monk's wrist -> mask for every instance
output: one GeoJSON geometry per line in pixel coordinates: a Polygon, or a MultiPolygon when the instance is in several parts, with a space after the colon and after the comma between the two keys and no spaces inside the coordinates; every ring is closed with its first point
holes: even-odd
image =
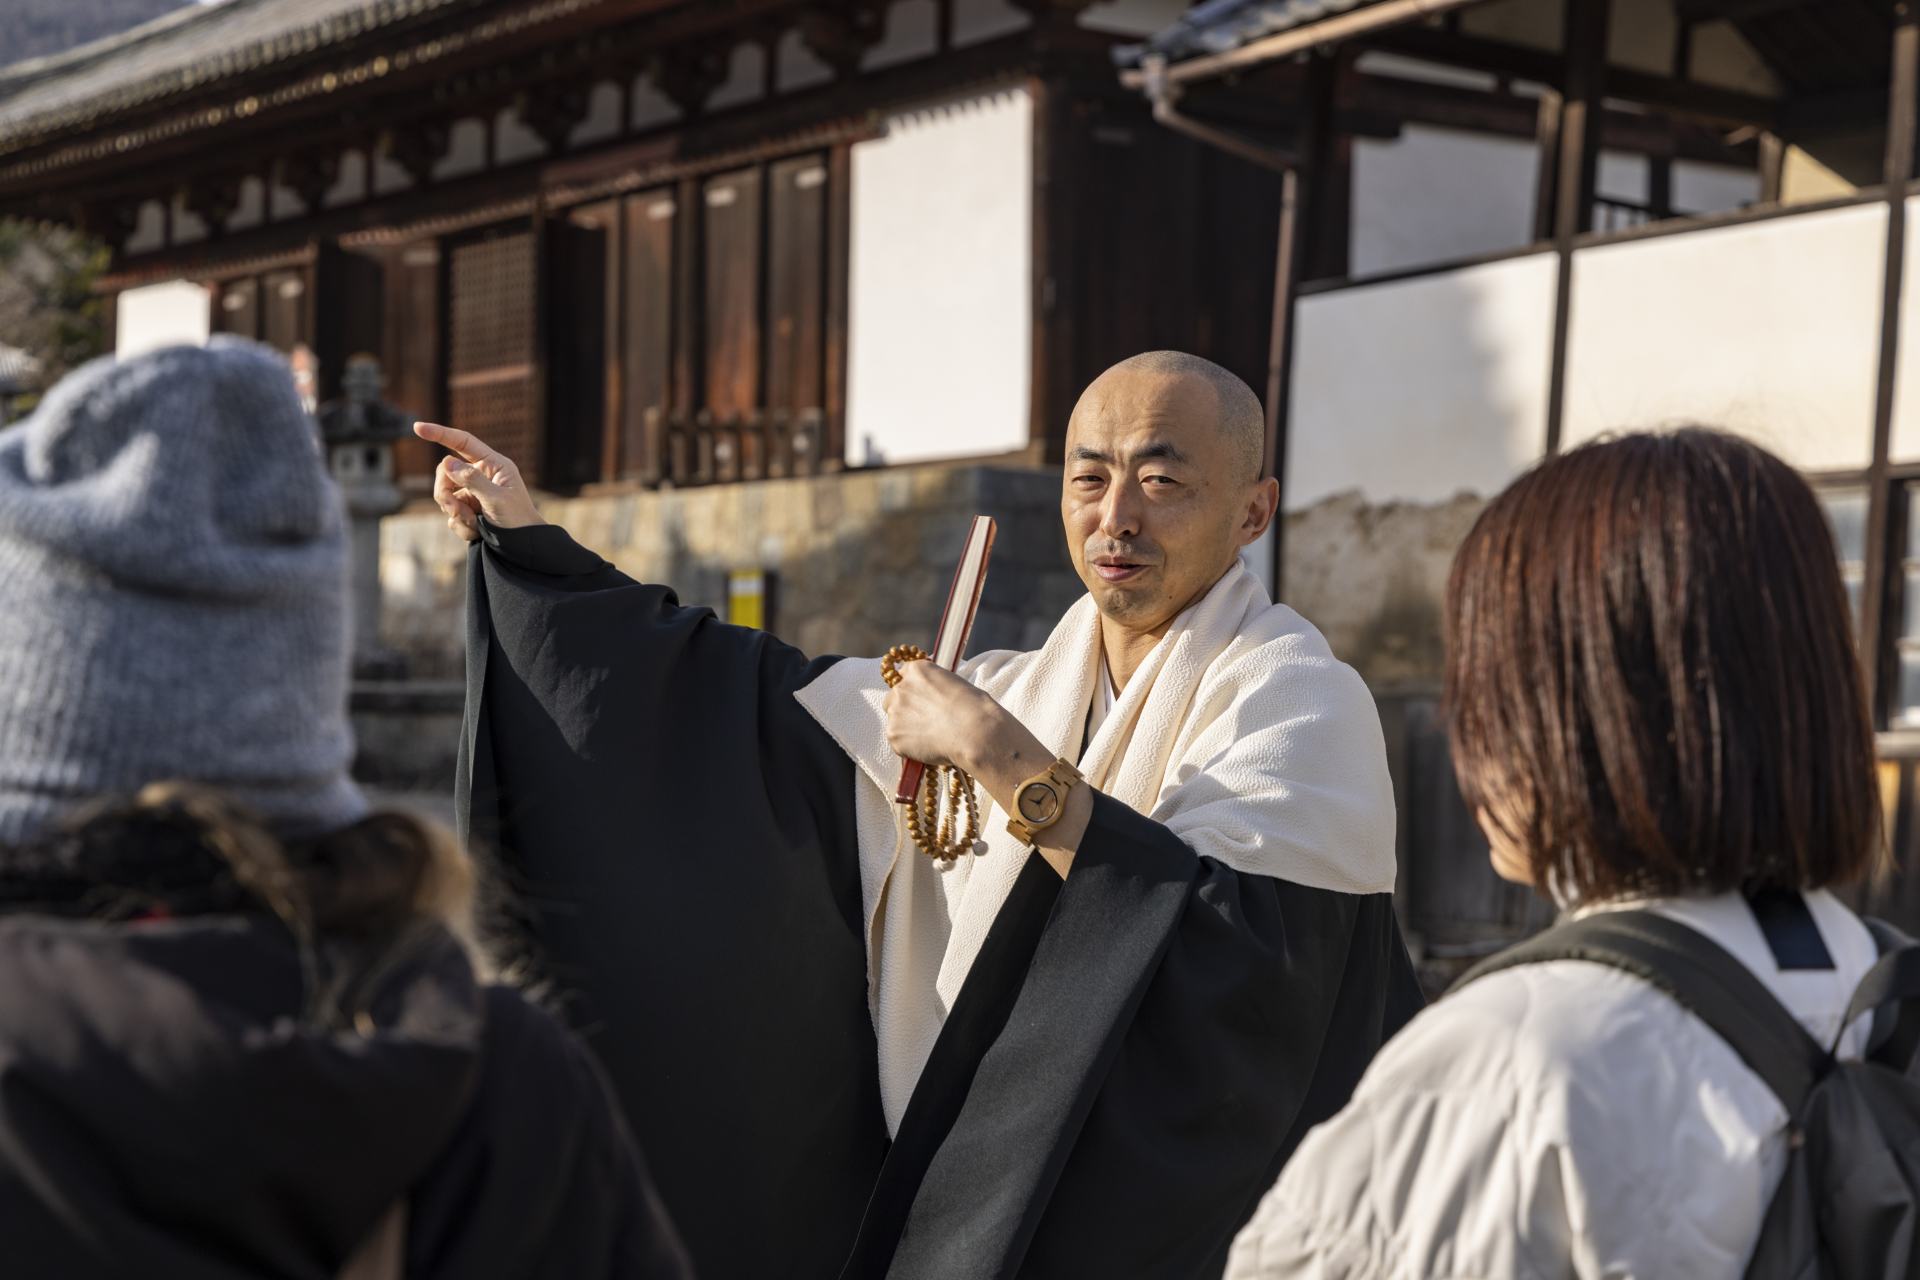
{"type": "Polygon", "coordinates": [[[971,760],[962,763],[965,770],[973,775],[1002,809],[1009,811],[1019,786],[1030,778],[1044,771],[1052,759],[1038,739],[1017,720],[994,703],[977,735],[971,760]]]}

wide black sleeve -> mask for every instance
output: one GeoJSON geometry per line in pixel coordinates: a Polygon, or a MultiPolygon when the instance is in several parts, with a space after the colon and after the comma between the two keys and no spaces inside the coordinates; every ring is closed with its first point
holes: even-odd
{"type": "Polygon", "coordinates": [[[1350,896],[1240,872],[1197,855],[1163,826],[1106,797],[1100,797],[1066,882],[1045,873],[1035,854],[961,994],[929,1069],[947,1114],[931,1090],[904,1118],[895,1156],[922,1149],[927,1162],[887,1264],[872,1243],[896,1228],[872,1219],[853,1274],[928,1277],[1218,1276],[1235,1233],[1308,1128],[1340,1107],[1378,1047],[1419,1008],[1420,996],[1386,895],[1350,896]]]}
{"type": "Polygon", "coordinates": [[[824,667],[760,631],[726,626],[706,610],[682,607],[667,587],[635,583],[554,527],[484,531],[469,565],[469,707],[459,796],[465,831],[494,851],[514,882],[546,975],[606,1071],[698,1268],[709,1275],[830,1275],[843,1255],[887,1143],[879,1104],[853,823],[852,764],[791,696],[824,667]]]}
{"type": "Polygon", "coordinates": [[[691,1265],[597,1065],[570,1033],[511,990],[495,987],[488,992],[488,1021],[481,1075],[472,1106],[459,1132],[410,1201],[407,1274],[424,1280],[692,1280],[691,1265]]]}

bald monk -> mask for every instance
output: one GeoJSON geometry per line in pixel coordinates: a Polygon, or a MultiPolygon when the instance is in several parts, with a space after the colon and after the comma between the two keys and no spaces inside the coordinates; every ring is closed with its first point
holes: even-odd
{"type": "Polygon", "coordinates": [[[977,655],[956,675],[913,662],[890,693],[874,660],[811,659],[773,638],[679,605],[668,587],[636,583],[541,519],[513,463],[462,431],[422,423],[419,434],[448,448],[435,496],[472,551],[468,731],[461,806],[470,829],[500,848],[527,888],[537,939],[610,1073],[703,1275],[909,1278],[1218,1276],[1231,1240],[1306,1129],[1341,1106],[1374,1052],[1419,1004],[1393,914],[1394,809],[1377,714],[1365,686],[1303,618],[1270,599],[1238,556],[1275,518],[1277,483],[1262,476],[1262,413],[1250,389],[1219,366],[1163,351],[1124,361],[1087,388],[1070,420],[1060,512],[1073,561],[1088,590],[1038,651],[977,655]],[[903,757],[961,767],[977,781],[985,848],[944,867],[904,840],[892,796],[903,757]]]}

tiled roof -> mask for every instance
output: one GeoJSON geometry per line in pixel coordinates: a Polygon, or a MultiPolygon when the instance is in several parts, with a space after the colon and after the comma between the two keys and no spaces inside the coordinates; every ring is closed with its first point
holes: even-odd
{"type": "Polygon", "coordinates": [[[1264,37],[1370,4],[1376,0],[1204,0],[1185,13],[1175,24],[1145,42],[1117,49],[1114,56],[1124,65],[1135,65],[1147,55],[1158,55],[1171,64],[1188,58],[1227,52],[1264,37]]]}
{"type": "Polygon", "coordinates": [[[55,55],[0,69],[0,145],[27,135],[38,135],[315,52],[335,43],[431,13],[476,7],[492,0],[225,0],[213,5],[192,5],[120,34],[55,55]]]}

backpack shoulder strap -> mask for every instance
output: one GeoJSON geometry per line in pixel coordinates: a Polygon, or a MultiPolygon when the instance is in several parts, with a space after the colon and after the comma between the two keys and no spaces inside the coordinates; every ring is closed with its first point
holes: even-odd
{"type": "Polygon", "coordinates": [[[1651,911],[1604,912],[1557,926],[1476,966],[1460,980],[1459,987],[1489,974],[1524,965],[1559,960],[1580,960],[1604,965],[1629,973],[1657,988],[1711,1028],[1771,1088],[1791,1116],[1797,1116],[1828,1060],[1823,1049],[1747,966],[1697,930],[1651,911]]]}
{"type": "Polygon", "coordinates": [[[1860,983],[1841,1022],[1841,1037],[1863,1014],[1876,1013],[1869,1057],[1905,1074],[1920,1048],[1920,947],[1907,935],[1881,921],[1863,917],[1881,957],[1860,983]]]}

